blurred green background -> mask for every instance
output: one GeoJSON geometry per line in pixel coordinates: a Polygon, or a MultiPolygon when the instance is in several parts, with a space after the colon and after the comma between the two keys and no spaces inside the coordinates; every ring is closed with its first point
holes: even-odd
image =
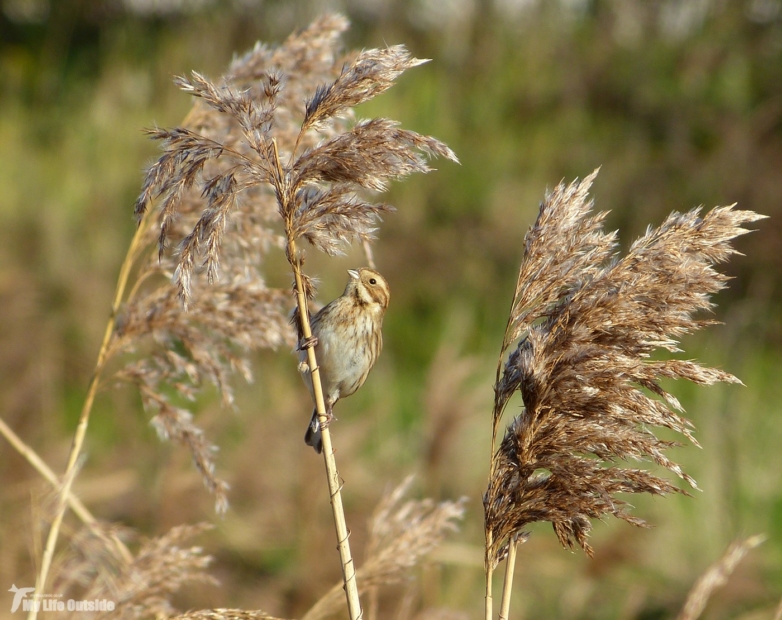
{"type": "MultiPolygon", "coordinates": [[[[339,10],[352,20],[345,47],[364,48],[400,43],[432,62],[407,73],[392,90],[359,109],[359,116],[389,115],[407,128],[443,139],[459,154],[462,166],[437,161],[438,172],[394,184],[386,198],[399,212],[387,217],[374,252],[392,290],[383,355],[363,391],[339,406],[335,435],[353,544],[359,559],[366,542],[366,520],[383,491],[415,471],[419,496],[471,498],[463,527],[441,551],[442,567],[421,570],[421,579],[382,598],[383,617],[409,617],[396,610],[406,591],[417,608],[448,608],[456,618],[477,618],[482,608],[482,494],[487,473],[493,374],[526,232],[546,188],[602,168],[592,191],[599,209],[611,210],[608,227],[620,229],[623,248],[671,211],[731,204],[772,216],[736,244],[741,253],[724,268],[735,279],[716,299],[720,325],[684,340],[686,355],[735,373],[747,387],[670,385],[695,422],[703,451],[689,446],[672,453],[704,490],[691,498],[629,498],[654,529],[640,531],[618,522],[595,524],[595,560],[559,549],[548,525],[537,526],[519,555],[513,618],[666,618],[675,616],[691,584],[735,537],[764,532],[769,540],[746,559],[706,611],[709,618],[771,618],[782,594],[782,384],[775,375],[782,359],[780,234],[782,183],[782,2],[778,0],[363,0],[294,2],[251,0],[1,0],[0,9],[0,396],[3,417],[57,472],[62,471],[107,316],[117,273],[134,230],[132,208],[145,168],[156,155],[156,147],[141,134],[144,126],[179,124],[192,104],[170,79],[193,69],[215,78],[256,41],[278,42],[325,10],[339,10]]],[[[198,404],[198,422],[219,446],[218,472],[232,483],[230,512],[220,520],[184,449],[158,441],[136,394],[123,387],[100,395],[91,423],[77,491],[95,514],[154,536],[181,522],[212,521],[217,528],[200,541],[216,558],[213,571],[222,584],[183,591],[180,606],[261,608],[286,618],[299,616],[340,577],[321,462],[300,440],[311,408],[289,351],[258,355],[254,384],[238,386],[238,411],[222,411],[215,397],[198,404]]],[[[0,439],[0,586],[34,582],[34,559],[40,555],[39,503],[46,487],[21,457],[0,439]]],[[[334,298],[361,254],[330,260],[310,253],[309,269],[321,278],[321,299],[334,298]]],[[[267,273],[270,284],[288,287],[289,272],[267,273]]]]}

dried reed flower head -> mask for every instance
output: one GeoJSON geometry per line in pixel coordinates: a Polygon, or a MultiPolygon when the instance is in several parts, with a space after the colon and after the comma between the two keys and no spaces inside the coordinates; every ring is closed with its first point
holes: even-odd
{"type": "Polygon", "coordinates": [[[502,559],[508,540],[524,537],[523,527],[535,521],[550,521],[563,547],[578,545],[591,555],[587,539],[592,520],[609,514],[639,526],[645,521],[629,514],[629,504],[617,498],[617,493],[651,493],[657,495],[683,491],[667,480],[643,470],[618,466],[617,460],[651,460],[695,486],[695,481],[664,453],[677,443],[656,438],[653,427],[671,428],[697,445],[678,400],[659,385],[662,379],[686,379],[698,384],[740,381],[726,372],[702,366],[692,361],[649,359],[656,349],[678,352],[678,338],[713,322],[694,318],[695,312],[711,309],[710,296],[724,287],[727,278],[713,268],[734,253],[729,241],[748,231],[740,227],[764,216],[723,206],[701,216],[698,208],[684,214],[672,213],[659,228],[651,228],[620,258],[617,254],[616,234],[602,231],[605,213],[593,214],[588,192],[597,171],[583,180],[559,186],[545,196],[537,220],[526,236],[525,249],[498,366],[493,415],[494,437],[509,398],[519,390],[525,410],[511,422],[492,460],[489,485],[484,497],[487,565],[493,567],[502,559]],[[518,340],[518,344],[502,364],[508,348],[518,340]]]}
{"type": "MultiPolygon", "coordinates": [[[[359,190],[384,190],[388,180],[430,170],[426,158],[437,155],[457,161],[454,153],[438,140],[399,128],[396,122],[381,118],[351,123],[353,107],[387,90],[404,70],[422,63],[401,46],[350,54],[346,61],[339,49],[339,37],[348,25],[344,16],[326,15],[276,48],[260,45],[233,62],[228,74],[216,83],[195,72],[174,82],[197,100],[182,127],[149,130],[150,135],[161,143],[164,154],[149,168],[134,212],[149,231],[144,240],[158,248],[142,268],[137,284],[118,321],[111,352],[137,352],[143,339],[155,342],[150,354],[124,368],[117,376],[138,385],[146,408],[155,412],[154,424],[161,435],[187,445],[220,511],[227,507],[226,483],[214,476],[213,447],[182,404],[192,401],[202,384],[216,384],[226,405],[232,403],[231,378],[237,371],[249,379],[251,375],[246,353],[255,349],[291,344],[295,337],[286,320],[289,292],[268,288],[261,273],[266,253],[273,248],[285,249],[288,260],[294,264],[294,241],[304,239],[327,254],[340,254],[347,243],[372,239],[380,215],[392,207],[363,198],[359,190]],[[160,213],[154,225],[148,214],[152,201],[159,201],[160,213]],[[154,281],[174,280],[177,293],[165,285],[151,286],[154,281]],[[180,239],[176,252],[167,251],[168,240],[180,239]]],[[[314,283],[301,273],[308,296],[314,295],[314,283]]]]}
{"type": "Polygon", "coordinates": [[[190,611],[172,618],[172,620],[282,620],[259,610],[225,609],[221,608],[213,609],[190,611]]]}
{"type": "MultiPolygon", "coordinates": [[[[357,581],[361,592],[398,583],[409,576],[410,570],[419,564],[435,549],[441,544],[447,534],[458,529],[457,522],[463,518],[465,500],[436,502],[430,499],[403,501],[414,478],[410,475],[396,488],[381,499],[370,521],[370,538],[366,560],[357,572],[357,581]]],[[[340,608],[343,598],[342,583],[336,585],[305,614],[302,620],[317,620],[331,616],[340,608]]]]}
{"type": "MultiPolygon", "coordinates": [[[[228,484],[215,474],[214,457],[217,449],[194,422],[192,413],[186,408],[187,403],[195,402],[202,388],[211,384],[219,389],[224,407],[233,405],[232,377],[238,373],[248,381],[253,378],[247,353],[263,348],[275,348],[293,342],[293,335],[287,323],[286,306],[290,298],[286,291],[265,288],[260,277],[201,289],[190,312],[183,312],[175,291],[166,280],[159,283],[157,287],[142,291],[128,299],[118,320],[111,346],[112,354],[124,353],[130,360],[116,374],[116,378],[137,385],[145,409],[154,413],[152,423],[161,438],[174,440],[188,448],[207,487],[214,495],[218,513],[227,510],[228,484]]],[[[148,265],[150,274],[159,267],[148,265]]]]}
{"type": "MultiPolygon", "coordinates": [[[[106,524],[95,525],[85,528],[72,539],[71,552],[59,571],[61,577],[57,583],[57,591],[82,600],[106,599],[114,602],[114,610],[91,613],[91,617],[129,620],[139,618],[166,618],[176,614],[170,598],[186,584],[197,583],[217,583],[206,571],[212,559],[198,546],[183,546],[186,542],[213,527],[208,524],[175,527],[161,537],[143,541],[132,563],[128,564],[117,557],[113,547],[105,542],[109,535],[118,533],[126,538],[133,534],[129,530],[106,524]],[[103,536],[96,536],[96,527],[103,527],[103,536]]],[[[73,616],[85,615],[77,612],[73,616]]]]}
{"type": "Polygon", "coordinates": [[[727,583],[731,575],[746,554],[763,543],[766,539],[765,535],[754,535],[742,540],[735,540],[717,561],[709,567],[707,571],[701,575],[688,594],[685,604],[677,617],[677,620],[697,620],[703,612],[712,594],[727,583]]]}
{"type": "Polygon", "coordinates": [[[376,508],[370,522],[370,541],[367,551],[367,560],[360,570],[363,587],[394,584],[403,579],[414,566],[441,544],[446,534],[458,530],[456,522],[463,518],[466,500],[436,502],[430,499],[403,501],[413,481],[414,476],[408,476],[399,486],[385,496],[376,508]]]}
{"type": "Polygon", "coordinates": [[[63,556],[53,572],[56,592],[69,593],[100,590],[112,593],[118,591],[117,578],[126,563],[119,553],[116,545],[109,542],[113,536],[125,542],[133,536],[132,530],[113,523],[94,521],[91,525],[80,528],[70,537],[68,550],[63,556]]]}
{"type": "Polygon", "coordinates": [[[352,108],[387,90],[402,72],[425,61],[413,58],[403,46],[361,51],[345,63],[338,49],[338,36],[347,26],[344,17],[325,16],[275,50],[260,45],[240,60],[218,85],[197,73],[175,79],[178,85],[203,103],[196,128],[155,129],[149,133],[163,144],[164,155],[149,169],[135,214],[141,218],[154,198],[162,200],[159,233],[160,253],[174,232],[175,216],[182,213],[184,195],[197,187],[205,208],[180,243],[175,278],[184,305],[191,303],[191,279],[199,266],[211,281],[218,279],[220,250],[227,226],[250,212],[264,216],[276,207],[289,242],[303,237],[328,254],[340,253],[345,243],[371,238],[380,213],[390,210],[387,205],[369,202],[357,193],[359,189],[384,190],[388,180],[430,170],[426,156],[444,156],[457,162],[455,154],[439,140],[402,129],[388,119],[371,119],[347,126],[352,108]]]}

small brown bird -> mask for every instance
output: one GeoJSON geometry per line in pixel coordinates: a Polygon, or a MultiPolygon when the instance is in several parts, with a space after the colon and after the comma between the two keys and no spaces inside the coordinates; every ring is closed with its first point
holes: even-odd
{"type": "MultiPolygon", "coordinates": [[[[339,399],[353,394],[363,385],[382,348],[382,323],[390,298],[389,286],[380,274],[370,269],[363,268],[356,270],[348,270],[349,279],[343,294],[324,307],[312,317],[311,324],[313,337],[300,345],[300,371],[312,395],[312,382],[307,360],[306,348],[314,346],[326,405],[327,423],[333,418],[332,407],[339,399]]],[[[305,442],[320,453],[322,449],[321,426],[315,409],[305,436],[305,442]]]]}

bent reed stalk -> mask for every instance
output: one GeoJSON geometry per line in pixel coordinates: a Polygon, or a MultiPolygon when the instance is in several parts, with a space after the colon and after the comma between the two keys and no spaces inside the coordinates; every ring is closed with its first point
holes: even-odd
{"type": "MultiPolygon", "coordinates": [[[[60,490],[62,486],[56,475],[37,453],[28,445],[0,418],[0,432],[18,453],[24,457],[32,467],[42,475],[52,486],[56,490],[60,490]]],[[[105,537],[100,528],[96,527],[97,520],[77,496],[70,492],[67,497],[68,505],[81,522],[92,530],[94,534],[101,538],[105,537]]],[[[134,559],[127,546],[113,533],[109,533],[109,537],[112,545],[116,547],[123,561],[129,564],[134,559]]]]}
{"type": "MultiPolygon", "coordinates": [[[[326,409],[319,369],[316,358],[315,347],[307,347],[307,353],[316,407],[321,427],[322,448],[332,511],[336,532],[344,586],[350,618],[356,620],[362,617],[362,613],[357,584],[355,565],[351,554],[348,529],[341,497],[341,484],[327,421],[326,409]]],[[[301,271],[301,260],[293,240],[289,240],[287,255],[292,258],[291,265],[294,275],[298,312],[303,338],[308,339],[312,337],[308,306],[301,271]]]]}
{"type": "MultiPolygon", "coordinates": [[[[57,508],[48,535],[36,581],[35,590],[38,595],[44,595],[48,575],[66,507],[71,496],[71,489],[76,472],[76,467],[80,456],[99,383],[109,357],[109,346],[115,330],[117,318],[131,271],[140,251],[144,246],[143,242],[149,217],[141,221],[132,239],[127,253],[121,267],[106,327],[75,433],[66,468],[58,494],[57,508]]],[[[28,614],[28,620],[36,620],[38,612],[37,606],[32,606],[28,614]]],[[[129,553],[126,547],[120,544],[119,550],[127,561],[129,553]]]]}

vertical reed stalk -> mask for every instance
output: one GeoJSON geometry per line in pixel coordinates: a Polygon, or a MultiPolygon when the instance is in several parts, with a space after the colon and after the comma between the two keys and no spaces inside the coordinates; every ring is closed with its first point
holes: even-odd
{"type": "MultiPolygon", "coordinates": [[[[493,568],[490,563],[487,563],[485,570],[485,620],[490,620],[493,616],[492,582],[493,574],[493,568]]],[[[487,545],[490,545],[490,540],[487,540],[487,545]]]]}
{"type": "Polygon", "coordinates": [[[514,575],[517,546],[517,541],[512,538],[509,542],[504,579],[503,590],[499,620],[508,620],[510,604],[512,593],[513,575],[514,575]]]}
{"type": "Polygon", "coordinates": [[[378,620],[379,601],[378,592],[378,587],[374,586],[368,590],[367,594],[368,604],[368,620],[378,620]]]}
{"type": "MultiPolygon", "coordinates": [[[[485,583],[485,620],[491,620],[493,616],[492,581],[494,568],[492,559],[487,555],[485,559],[486,585],[485,583]]],[[[490,451],[489,487],[496,474],[497,462],[495,458],[497,433],[501,416],[497,414],[497,409],[495,404],[492,428],[490,451]]],[[[495,398],[497,389],[500,384],[502,373],[504,346],[498,360],[495,383],[495,398]]],[[[485,530],[485,548],[488,549],[492,547],[493,541],[493,533],[492,529],[487,527],[485,530]]],[[[484,505],[486,511],[486,504],[489,500],[488,493],[483,497],[484,505]]],[[[509,328],[510,322],[510,317],[506,329],[506,335],[509,328]]]]}
{"type": "Polygon", "coordinates": [[[375,270],[376,266],[372,249],[368,239],[362,239],[362,245],[367,261],[367,266],[371,269],[375,270]]]}
{"type": "MultiPolygon", "coordinates": [[[[308,347],[307,354],[318,415],[322,431],[323,453],[327,476],[330,499],[335,526],[348,607],[351,620],[359,620],[362,616],[356,581],[355,569],[349,545],[349,531],[346,524],[341,495],[341,484],[328,429],[325,402],[314,347],[308,347]]],[[[293,260],[292,264],[295,280],[297,301],[303,337],[307,339],[312,338],[308,307],[301,274],[301,262],[293,240],[288,241],[289,256],[293,260]]]]}
{"type": "MultiPolygon", "coordinates": [[[[327,476],[330,499],[336,532],[344,585],[349,613],[351,620],[359,620],[363,617],[361,609],[354,565],[349,544],[349,531],[347,527],[341,496],[341,484],[328,428],[325,401],[314,347],[310,345],[307,349],[307,356],[318,418],[321,427],[322,449],[327,476]]],[[[297,250],[293,236],[286,225],[286,235],[288,240],[287,255],[293,270],[295,280],[297,303],[302,335],[305,340],[312,337],[308,306],[301,271],[301,258],[297,250]]],[[[279,156],[276,140],[272,140],[280,187],[284,187],[284,176],[279,156]]],[[[287,193],[281,190],[278,195],[282,197],[287,193]]]]}

